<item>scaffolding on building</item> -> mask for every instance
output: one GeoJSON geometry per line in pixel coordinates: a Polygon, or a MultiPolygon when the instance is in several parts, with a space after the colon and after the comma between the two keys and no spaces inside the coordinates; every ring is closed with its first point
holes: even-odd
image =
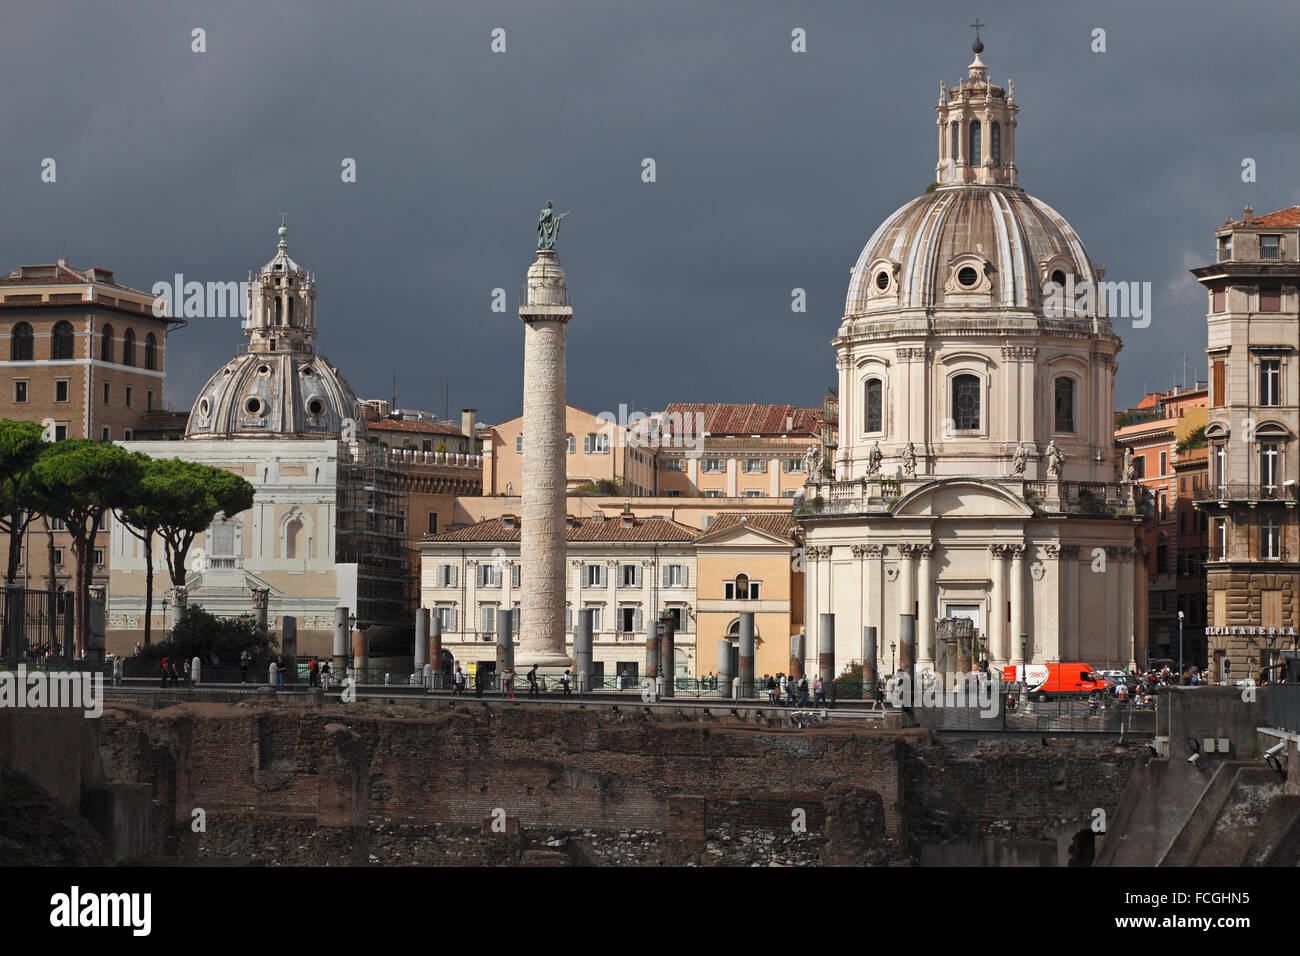
{"type": "Polygon", "coordinates": [[[413,611],[410,559],[404,548],[406,518],[399,466],[385,446],[359,443],[341,443],[340,482],[337,530],[337,561],[357,564],[357,628],[364,628],[376,625],[403,626],[411,622],[413,611]]]}

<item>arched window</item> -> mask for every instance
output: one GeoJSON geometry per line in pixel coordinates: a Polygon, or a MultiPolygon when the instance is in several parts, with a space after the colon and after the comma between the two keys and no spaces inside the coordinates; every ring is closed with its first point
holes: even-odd
{"type": "Polygon", "coordinates": [[[156,370],[157,357],[156,356],[156,338],[153,333],[149,333],[146,338],[144,356],[144,364],[146,369],[151,370],[156,370]]]}
{"type": "Polygon", "coordinates": [[[991,127],[991,141],[990,148],[992,163],[995,166],[1001,166],[1000,151],[1000,123],[994,122],[991,127]]]}
{"type": "Polygon", "coordinates": [[[278,325],[282,325],[283,301],[278,296],[275,301],[273,324],[278,325]]]}
{"type": "Polygon", "coordinates": [[[294,299],[290,297],[287,301],[287,315],[288,325],[292,326],[294,324],[293,320],[294,312],[294,299]]]}
{"type": "Polygon", "coordinates": [[[122,358],[122,364],[129,366],[135,366],[135,335],[133,329],[127,329],[123,337],[122,358]]]}
{"type": "Polygon", "coordinates": [[[982,154],[981,131],[982,129],[980,121],[974,119],[970,124],[970,146],[969,150],[970,160],[970,165],[976,166],[980,165],[982,154]]]}
{"type": "Polygon", "coordinates": [[[14,325],[11,335],[11,361],[32,361],[34,357],[34,338],[32,326],[24,321],[14,325]]]}
{"type": "Polygon", "coordinates": [[[1070,377],[1063,376],[1056,378],[1054,387],[1055,403],[1055,430],[1059,432],[1076,432],[1075,417],[1076,396],[1075,391],[1075,380],[1070,377]]]}
{"type": "Polygon", "coordinates": [[[61,321],[55,325],[52,332],[51,353],[51,360],[66,360],[74,358],[74,330],[72,324],[66,321],[61,321]]]}
{"type": "Polygon", "coordinates": [[[867,379],[865,390],[865,431],[870,433],[883,431],[883,381],[878,378],[867,379]]]}
{"type": "Polygon", "coordinates": [[[981,396],[981,383],[979,378],[972,374],[961,374],[952,379],[952,394],[951,409],[955,430],[978,430],[980,426],[981,396]]]}
{"type": "Polygon", "coordinates": [[[114,350],[113,337],[113,329],[111,325],[105,325],[101,332],[101,360],[110,363],[113,361],[114,350]]]}
{"type": "Polygon", "coordinates": [[[299,537],[303,527],[302,521],[295,518],[286,526],[285,546],[286,558],[292,559],[297,557],[299,537]]]}
{"type": "Polygon", "coordinates": [[[953,122],[950,127],[950,158],[954,164],[958,162],[959,156],[959,143],[960,139],[959,132],[959,123],[953,122]]]}
{"type": "Polygon", "coordinates": [[[749,600],[749,577],[743,572],[736,576],[734,583],[735,587],[735,598],[739,600],[749,600]]]}

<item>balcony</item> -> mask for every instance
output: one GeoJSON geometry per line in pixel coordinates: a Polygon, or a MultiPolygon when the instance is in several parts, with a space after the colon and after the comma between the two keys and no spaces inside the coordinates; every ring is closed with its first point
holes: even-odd
{"type": "Polygon", "coordinates": [[[1203,486],[1195,489],[1193,493],[1193,501],[1232,501],[1243,502],[1276,501],[1295,504],[1294,486],[1264,485],[1253,483],[1230,482],[1225,484],[1203,486]]]}
{"type": "MultiPolygon", "coordinates": [[[[1069,514],[1111,516],[1132,516],[1137,514],[1139,501],[1135,494],[1141,486],[1101,482],[1095,483],[1050,480],[1036,481],[997,476],[973,476],[978,480],[1000,485],[1014,494],[1021,495],[1029,506],[1040,514],[1069,514]]],[[[963,480],[963,476],[927,476],[913,479],[868,479],[810,482],[805,487],[805,497],[799,501],[795,515],[890,514],[900,499],[919,487],[936,482],[963,480]]]]}

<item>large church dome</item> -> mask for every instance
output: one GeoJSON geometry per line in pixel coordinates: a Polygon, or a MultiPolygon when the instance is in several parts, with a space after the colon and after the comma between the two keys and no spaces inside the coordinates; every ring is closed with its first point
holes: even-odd
{"type": "Polygon", "coordinates": [[[1046,282],[1096,282],[1093,266],[1077,234],[1059,213],[1017,187],[1006,185],[943,185],[901,207],[885,220],[863,248],[852,273],[845,308],[845,317],[878,311],[909,309],[979,308],[1041,310],[1046,282]]]}
{"type": "Polygon", "coordinates": [[[184,436],[188,439],[278,437],[339,437],[350,420],[357,438],[364,437],[365,429],[357,397],[335,366],[314,350],[311,341],[316,333],[314,276],[305,272],[286,254],[286,227],[280,226],[277,254],[261,268],[249,290],[249,316],[244,329],[250,344],[211,377],[197,395],[184,436]]]}

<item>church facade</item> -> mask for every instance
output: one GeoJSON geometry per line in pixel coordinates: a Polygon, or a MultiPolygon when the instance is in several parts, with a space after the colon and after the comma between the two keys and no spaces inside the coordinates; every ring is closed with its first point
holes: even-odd
{"type": "Polygon", "coordinates": [[[935,185],[888,217],[866,243],[852,271],[844,315],[836,336],[839,408],[839,441],[829,462],[810,450],[810,473],[796,512],[805,534],[806,658],[816,661],[819,614],[834,613],[836,668],[863,655],[863,627],[876,626],[879,673],[889,673],[896,663],[900,615],[915,614],[918,670],[936,667],[935,621],[948,617],[970,617],[980,641],[980,655],[995,665],[1066,660],[1120,668],[1144,660],[1146,589],[1140,546],[1141,496],[1116,457],[1113,438],[1113,387],[1120,344],[1098,295],[1083,305],[1069,291],[1097,285],[1102,274],[1065,218],[1017,186],[1014,86],[990,83],[978,40],[967,75],[950,89],[941,85],[937,116],[939,143],[935,185]]]}

